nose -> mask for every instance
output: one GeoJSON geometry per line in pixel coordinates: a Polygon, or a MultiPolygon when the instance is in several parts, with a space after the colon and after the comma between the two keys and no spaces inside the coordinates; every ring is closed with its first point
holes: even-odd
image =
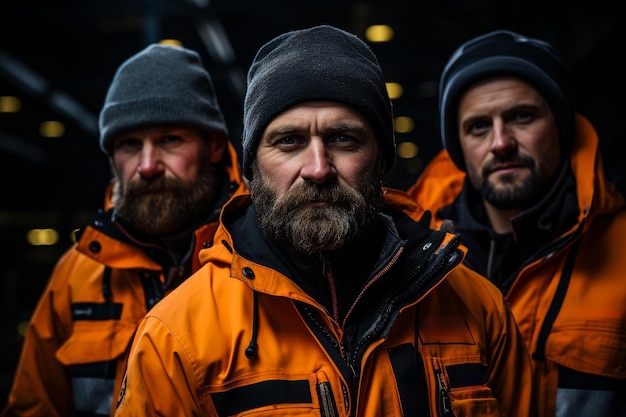
{"type": "Polygon", "coordinates": [[[164,171],[164,166],[160,158],[158,148],[154,146],[149,142],[144,142],[141,152],[140,159],[141,157],[140,163],[138,168],[138,172],[142,178],[151,178],[158,175],[162,174],[164,171]]]}
{"type": "Polygon", "coordinates": [[[310,142],[307,152],[302,153],[303,161],[303,165],[301,169],[301,176],[303,179],[317,183],[322,183],[335,176],[336,174],[336,170],[333,164],[331,155],[322,140],[314,140],[310,142]]]}
{"type": "Polygon", "coordinates": [[[504,122],[500,120],[493,121],[492,133],[491,152],[498,154],[502,154],[507,153],[516,148],[517,144],[516,140],[513,134],[504,122]]]}

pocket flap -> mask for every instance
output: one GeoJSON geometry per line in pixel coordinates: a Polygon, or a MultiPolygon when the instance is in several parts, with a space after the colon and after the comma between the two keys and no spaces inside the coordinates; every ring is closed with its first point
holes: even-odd
{"type": "Polygon", "coordinates": [[[62,364],[66,365],[100,362],[112,360],[117,358],[126,352],[133,337],[136,330],[136,326],[118,321],[105,320],[107,321],[79,321],[74,323],[74,329],[71,336],[60,348],[57,352],[56,357],[62,364]]]}

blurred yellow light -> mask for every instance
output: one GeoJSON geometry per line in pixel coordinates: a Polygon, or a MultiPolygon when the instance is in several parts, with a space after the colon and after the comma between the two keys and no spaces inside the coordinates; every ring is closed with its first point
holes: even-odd
{"type": "Polygon", "coordinates": [[[394,119],[394,126],[395,132],[400,133],[410,133],[414,128],[414,123],[412,118],[405,116],[399,116],[394,119]]]}
{"type": "Polygon", "coordinates": [[[39,130],[41,136],[49,138],[55,138],[63,136],[65,132],[65,128],[62,122],[56,121],[46,121],[41,123],[39,130]]]}
{"type": "Polygon", "coordinates": [[[21,108],[22,103],[20,99],[14,96],[0,96],[0,113],[14,113],[18,112],[21,108]]]}
{"type": "Polygon", "coordinates": [[[372,25],[367,28],[365,32],[365,36],[368,41],[373,42],[387,42],[394,38],[394,30],[390,26],[386,25],[372,25]]]}
{"type": "Polygon", "coordinates": [[[50,228],[44,229],[34,229],[30,230],[27,234],[27,240],[29,244],[36,246],[49,245],[53,245],[57,243],[59,239],[59,235],[57,231],[50,228]]]}
{"type": "Polygon", "coordinates": [[[163,39],[159,41],[159,44],[164,45],[168,45],[181,47],[183,46],[182,42],[176,39],[163,39]]]}
{"type": "Polygon", "coordinates": [[[397,145],[397,153],[400,158],[405,159],[413,158],[417,156],[419,150],[417,145],[412,142],[402,142],[397,145]]]}
{"type": "Polygon", "coordinates": [[[396,99],[401,97],[403,93],[403,88],[399,83],[391,82],[387,82],[386,85],[387,91],[389,95],[390,99],[396,99]]]}

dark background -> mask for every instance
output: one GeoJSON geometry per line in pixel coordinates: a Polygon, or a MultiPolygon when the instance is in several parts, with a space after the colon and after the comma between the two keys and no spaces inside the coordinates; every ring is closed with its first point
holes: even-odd
{"type": "Polygon", "coordinates": [[[57,259],[70,244],[71,231],[85,223],[102,203],[104,188],[109,178],[108,161],[98,148],[97,116],[113,74],[120,63],[149,43],[174,37],[200,53],[213,78],[234,144],[239,148],[245,75],[258,47],[283,31],[330,23],[364,38],[364,29],[371,24],[391,24],[396,34],[390,43],[371,45],[381,64],[387,80],[402,83],[405,95],[394,101],[395,116],[411,116],[416,123],[413,132],[397,135],[397,142],[414,142],[420,151],[415,159],[399,160],[387,179],[387,185],[408,189],[424,165],[439,149],[436,81],[448,57],[461,42],[486,31],[507,28],[554,43],[570,66],[576,85],[577,109],[591,120],[598,130],[607,174],[624,190],[623,133],[625,82],[623,76],[625,29],[623,14],[601,2],[500,1],[492,0],[423,2],[391,0],[329,1],[193,0],[24,0],[4,3],[0,11],[0,96],[17,95],[23,104],[20,113],[0,114],[0,314],[0,407],[4,404],[18,359],[22,338],[17,328],[27,321],[57,259]],[[61,240],[54,246],[28,246],[25,237],[28,229],[49,227],[59,229],[61,240]],[[38,135],[39,123],[48,120],[61,120],[67,125],[63,137],[46,140],[38,135]],[[206,33],[218,33],[229,54],[219,55],[206,33]]]}

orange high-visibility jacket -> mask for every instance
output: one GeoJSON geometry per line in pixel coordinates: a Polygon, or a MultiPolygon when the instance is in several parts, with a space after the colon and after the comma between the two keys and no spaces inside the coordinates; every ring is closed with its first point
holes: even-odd
{"type": "Polygon", "coordinates": [[[135,336],[116,417],[135,416],[360,416],[497,416],[528,417],[531,398],[530,359],[501,293],[491,282],[460,264],[465,252],[455,235],[431,230],[399,212],[413,210],[413,219],[423,213],[405,193],[387,189],[386,204],[394,218],[384,216],[385,232],[375,241],[367,241],[374,249],[372,259],[356,254],[331,259],[317,280],[339,281],[364,264],[373,265],[363,286],[345,317],[338,320],[296,283],[308,280],[286,254],[262,237],[247,195],[240,195],[225,205],[213,247],[202,250],[200,256],[205,265],[148,313],[135,336]]]}
{"type": "MultiPolygon", "coordinates": [[[[79,240],[59,259],[31,318],[7,404],[2,413],[3,417],[22,416],[61,417],[108,416],[113,414],[131,340],[139,322],[167,288],[162,266],[149,257],[139,243],[110,234],[100,221],[111,217],[108,211],[84,230],[79,240]]],[[[229,143],[228,157],[233,162],[225,167],[225,181],[228,181],[208,223],[198,226],[194,233],[191,271],[199,269],[198,251],[213,238],[221,206],[233,193],[241,192],[244,188],[237,162],[235,148],[229,143]]],[[[110,200],[106,200],[105,208],[110,206],[110,200]]]]}
{"type": "MultiPolygon", "coordinates": [[[[553,238],[544,248],[537,247],[538,254],[524,263],[505,295],[510,305],[533,360],[538,417],[619,416],[626,415],[626,209],[623,198],[605,178],[596,133],[592,125],[584,117],[577,115],[575,141],[570,163],[576,182],[578,220],[571,229],[553,238]]],[[[452,203],[463,187],[465,174],[457,168],[443,150],[432,161],[409,192],[422,207],[433,212],[432,226],[437,229],[444,220],[436,215],[439,209],[452,203]]]]}

